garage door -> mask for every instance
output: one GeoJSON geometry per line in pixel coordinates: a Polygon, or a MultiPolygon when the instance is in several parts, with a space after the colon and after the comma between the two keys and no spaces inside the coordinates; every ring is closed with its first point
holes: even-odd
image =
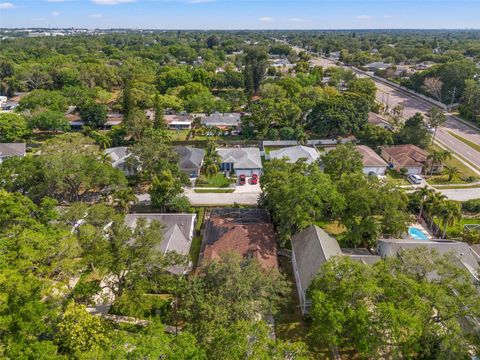
{"type": "Polygon", "coordinates": [[[250,177],[252,174],[252,170],[250,169],[237,169],[236,168],[235,173],[237,176],[242,175],[246,175],[244,176],[250,177]]]}
{"type": "Polygon", "coordinates": [[[367,175],[371,173],[375,173],[377,175],[385,175],[386,168],[384,167],[376,167],[370,166],[372,167],[364,167],[363,169],[363,173],[367,175]]]}

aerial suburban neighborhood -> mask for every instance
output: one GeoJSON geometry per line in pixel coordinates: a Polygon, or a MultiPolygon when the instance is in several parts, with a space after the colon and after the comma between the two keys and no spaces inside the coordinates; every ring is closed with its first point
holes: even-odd
{"type": "Polygon", "coordinates": [[[480,11],[476,2],[419,1],[418,14],[406,15],[394,7],[412,5],[409,1],[362,3],[346,0],[326,3],[282,1],[267,13],[266,2],[107,0],[69,1],[12,1],[0,3],[0,359],[173,359],[177,360],[438,359],[479,359],[480,351],[480,32],[469,18],[480,11]],[[361,7],[363,15],[349,16],[350,8],[361,7]],[[332,19],[319,19],[324,12],[332,19]]]}

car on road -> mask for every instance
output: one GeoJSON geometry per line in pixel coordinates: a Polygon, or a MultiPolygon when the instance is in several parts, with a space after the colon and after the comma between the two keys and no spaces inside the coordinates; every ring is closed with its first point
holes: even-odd
{"type": "Polygon", "coordinates": [[[422,183],[423,179],[420,175],[416,175],[412,174],[407,177],[407,178],[412,184],[416,184],[417,185],[422,183]]]}
{"type": "Polygon", "coordinates": [[[239,185],[245,185],[246,181],[246,176],[244,174],[240,174],[242,175],[239,175],[239,185]]]}
{"type": "Polygon", "coordinates": [[[258,184],[258,176],[257,174],[253,174],[251,180],[251,184],[254,185],[258,184]]]}

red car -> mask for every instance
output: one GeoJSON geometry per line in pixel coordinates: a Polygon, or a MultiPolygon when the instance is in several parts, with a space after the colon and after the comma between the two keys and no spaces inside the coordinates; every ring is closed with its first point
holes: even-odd
{"type": "Polygon", "coordinates": [[[246,176],[242,174],[243,175],[239,175],[239,184],[241,185],[245,185],[246,181],[246,176]]]}
{"type": "Polygon", "coordinates": [[[254,185],[258,184],[258,174],[253,174],[251,180],[251,184],[254,185]]]}

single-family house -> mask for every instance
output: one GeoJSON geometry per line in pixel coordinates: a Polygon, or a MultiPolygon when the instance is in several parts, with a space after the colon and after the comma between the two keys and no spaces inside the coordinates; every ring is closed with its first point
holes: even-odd
{"type": "MultiPolygon", "coordinates": [[[[150,214],[127,214],[125,217],[125,221],[128,226],[134,229],[139,218],[140,219],[146,219],[147,222],[156,221],[160,222],[163,226],[162,232],[163,232],[161,241],[157,244],[156,249],[164,254],[170,252],[175,252],[181,255],[188,256],[190,251],[195,229],[196,214],[184,214],[180,213],[176,214],[169,214],[154,213],[150,214]]],[[[174,274],[181,274],[190,269],[189,264],[172,266],[167,270],[174,274]]]]}
{"type": "Polygon", "coordinates": [[[233,172],[238,175],[250,176],[254,174],[261,175],[263,169],[260,152],[258,148],[219,148],[216,150],[221,159],[220,170],[224,171],[233,172]]]}
{"type": "Polygon", "coordinates": [[[383,71],[391,67],[391,64],[389,64],[381,62],[375,62],[367,64],[364,67],[369,71],[374,71],[372,72],[379,71],[383,71]]]}
{"type": "Polygon", "coordinates": [[[164,119],[166,123],[168,128],[172,130],[187,130],[191,129],[193,121],[193,116],[189,114],[168,114],[164,116],[164,119]]]}
{"type": "Polygon", "coordinates": [[[221,129],[225,129],[232,128],[237,129],[240,127],[241,119],[241,113],[214,113],[209,116],[201,117],[201,124],[208,127],[216,127],[221,129]]]}
{"type": "Polygon", "coordinates": [[[311,225],[291,238],[292,252],[292,264],[299,300],[301,312],[304,315],[309,313],[311,302],[308,295],[308,290],[313,280],[317,275],[323,264],[334,257],[341,256],[347,256],[353,261],[357,261],[366,264],[373,264],[380,260],[380,256],[372,254],[366,249],[341,249],[336,239],[332,237],[322,229],[315,225],[311,225]]]}
{"type": "Polygon", "coordinates": [[[0,164],[6,159],[12,157],[24,157],[26,153],[26,143],[0,143],[0,164]]]}
{"type": "Polygon", "coordinates": [[[127,147],[115,147],[113,148],[109,148],[104,150],[104,154],[109,156],[111,161],[112,167],[119,169],[127,175],[133,175],[134,171],[126,166],[126,160],[130,155],[127,147]]]}
{"type": "Polygon", "coordinates": [[[210,216],[206,222],[205,232],[201,249],[200,258],[202,263],[206,263],[220,259],[222,255],[231,252],[239,253],[242,257],[255,258],[264,269],[278,268],[277,251],[274,228],[267,211],[260,209],[218,208],[212,210],[210,216]]]}
{"type": "Polygon", "coordinates": [[[368,123],[391,131],[395,128],[385,119],[385,118],[380,115],[373,112],[369,112],[368,117],[368,123]]]}
{"type": "Polygon", "coordinates": [[[385,175],[388,166],[387,162],[380,157],[373,149],[364,145],[357,145],[355,148],[357,152],[359,152],[362,156],[363,169],[363,173],[367,175],[381,175],[381,176],[385,175]]]}
{"type": "Polygon", "coordinates": [[[300,159],[304,159],[307,164],[310,164],[318,160],[319,156],[318,152],[315,148],[311,147],[303,146],[299,145],[299,146],[286,147],[278,150],[271,151],[266,157],[271,160],[274,159],[281,159],[286,158],[287,162],[294,163],[300,159]]]}
{"type": "Polygon", "coordinates": [[[312,302],[307,298],[307,291],[311,283],[317,274],[321,266],[332,257],[342,255],[342,252],[337,241],[322,229],[315,225],[312,225],[299,233],[294,235],[291,239],[292,251],[292,263],[302,314],[308,313],[312,302]]]}
{"type": "Polygon", "coordinates": [[[203,160],[205,155],[205,150],[187,146],[176,146],[175,149],[179,156],[179,165],[180,169],[186,173],[190,178],[195,178],[200,176],[200,171],[203,164],[203,160]]]}
{"type": "Polygon", "coordinates": [[[428,165],[428,153],[424,150],[412,144],[405,144],[407,145],[402,145],[386,147],[382,147],[381,151],[381,155],[385,161],[391,165],[395,170],[399,171],[403,168],[407,169],[408,176],[412,174],[417,175],[422,174],[424,167],[428,165]]]}

